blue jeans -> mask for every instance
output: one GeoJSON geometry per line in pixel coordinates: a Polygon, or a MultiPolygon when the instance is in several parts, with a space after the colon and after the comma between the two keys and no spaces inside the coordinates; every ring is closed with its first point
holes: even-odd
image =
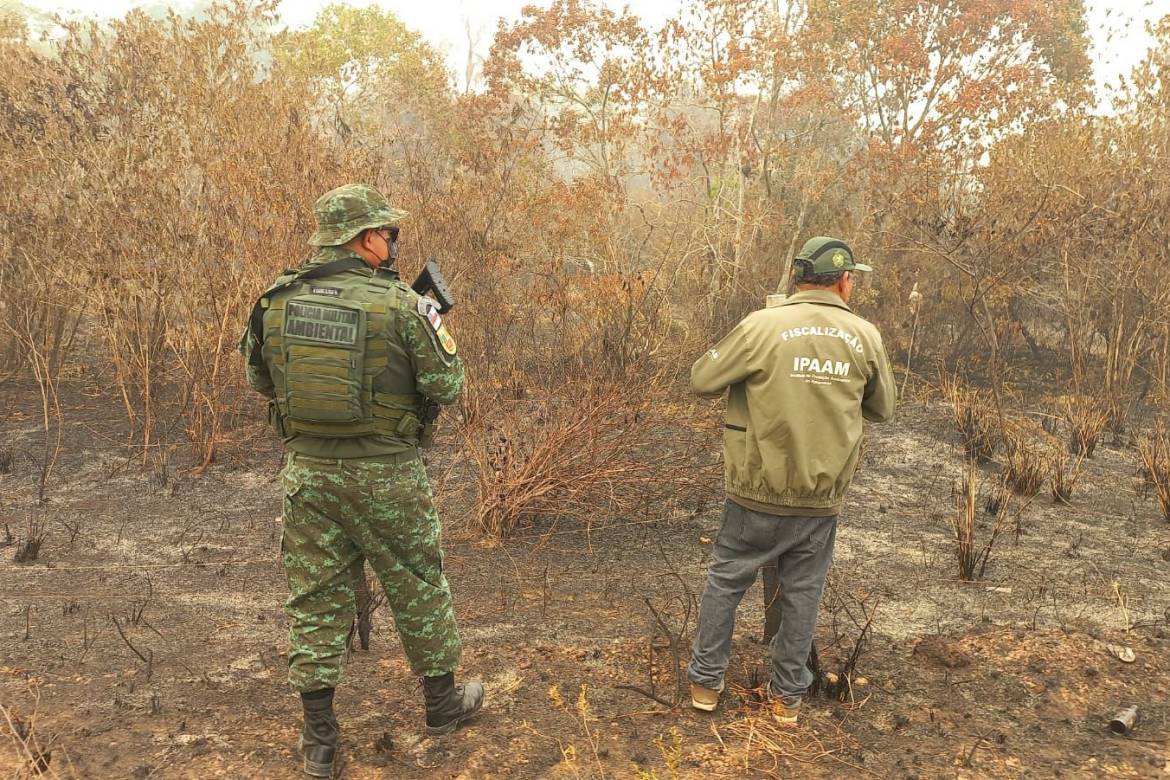
{"type": "Polygon", "coordinates": [[[802,696],[814,680],[807,664],[826,576],[832,559],[838,517],[783,517],[754,512],[729,500],[725,502],[722,526],[715,541],[700,608],[698,628],[688,669],[688,679],[704,687],[719,689],[728,665],[737,606],[764,564],[778,563],[781,621],[772,648],[771,693],[788,699],[802,696]]]}

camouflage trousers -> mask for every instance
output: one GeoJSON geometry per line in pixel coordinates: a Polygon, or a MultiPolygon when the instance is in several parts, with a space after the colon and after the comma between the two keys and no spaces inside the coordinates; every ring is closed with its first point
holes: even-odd
{"type": "Polygon", "coordinates": [[[434,677],[456,669],[461,651],[450,590],[442,568],[441,529],[423,464],[418,457],[396,456],[358,460],[319,459],[290,452],[281,476],[284,490],[282,556],[290,590],[286,610],[291,622],[288,652],[290,685],[300,693],[336,686],[340,682],[347,639],[354,616],[356,578],[364,576],[363,561],[368,561],[383,586],[404,651],[415,674],[434,677]]]}

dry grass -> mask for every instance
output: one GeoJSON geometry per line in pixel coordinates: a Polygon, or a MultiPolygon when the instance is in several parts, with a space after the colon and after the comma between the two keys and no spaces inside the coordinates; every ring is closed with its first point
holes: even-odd
{"type": "Polygon", "coordinates": [[[42,514],[30,512],[28,516],[24,538],[17,545],[13,560],[17,563],[28,563],[35,562],[39,556],[47,534],[47,524],[42,514]]]}
{"type": "Polygon", "coordinates": [[[988,491],[984,503],[984,509],[986,514],[996,517],[1006,514],[1011,503],[1013,492],[1006,477],[1001,475],[1000,479],[996,480],[988,491]]]}
{"type": "Polygon", "coordinates": [[[990,462],[1003,439],[1001,425],[992,401],[986,393],[965,384],[957,377],[944,375],[941,384],[943,395],[949,406],[955,426],[959,432],[967,458],[980,463],[990,462]]]}
{"type": "Polygon", "coordinates": [[[56,780],[77,777],[67,754],[54,737],[42,734],[39,728],[37,715],[39,700],[39,692],[34,684],[29,683],[29,693],[34,702],[31,711],[22,716],[10,703],[0,703],[0,738],[6,738],[12,747],[17,761],[11,780],[31,780],[38,778],[56,780]]]}
{"type": "Polygon", "coordinates": [[[1036,496],[1043,486],[1046,475],[1044,458],[1026,440],[1024,434],[1017,432],[1010,436],[1005,447],[1003,462],[1005,480],[1015,494],[1028,498],[1036,496]]]}
{"type": "Polygon", "coordinates": [[[723,731],[740,738],[744,744],[744,768],[753,764],[750,757],[753,750],[760,751],[773,760],[788,759],[802,762],[813,762],[830,756],[841,748],[832,745],[811,730],[795,728],[778,723],[768,711],[757,715],[743,718],[724,727],[723,731]]]}
{"type": "Polygon", "coordinates": [[[1170,523],[1170,433],[1160,420],[1153,430],[1139,441],[1139,454],[1141,462],[1144,482],[1149,485],[1156,499],[1163,518],[1170,523]]]}
{"type": "MultiPolygon", "coordinates": [[[[727,744],[726,759],[732,761],[745,772],[760,771],[770,776],[777,776],[780,760],[791,761],[801,764],[809,764],[827,759],[852,767],[836,755],[853,746],[853,740],[841,731],[818,722],[815,726],[809,724],[815,717],[816,702],[806,701],[797,726],[781,724],[773,718],[771,706],[757,690],[737,689],[746,701],[740,717],[719,729],[719,733],[737,738],[739,744],[727,744]]],[[[864,706],[863,702],[845,705],[846,709],[857,709],[864,706]]]]}
{"type": "Polygon", "coordinates": [[[1069,424],[1069,453],[1079,457],[1092,457],[1099,442],[1101,435],[1110,419],[1109,405],[1087,396],[1077,396],[1069,397],[1066,407],[1066,418],[1069,424]]]}
{"type": "Polygon", "coordinates": [[[974,460],[968,460],[964,474],[961,491],[956,492],[954,511],[948,516],[955,548],[955,556],[960,580],[967,582],[981,579],[991,558],[995,543],[1004,525],[1005,513],[1001,510],[992,521],[990,530],[982,541],[978,537],[979,475],[978,466],[974,460]]]}
{"type": "Polygon", "coordinates": [[[1071,498],[1075,485],[1081,474],[1085,455],[1070,456],[1063,447],[1057,446],[1050,455],[1048,461],[1048,473],[1051,481],[1050,490],[1054,502],[1068,503],[1071,498]]]}

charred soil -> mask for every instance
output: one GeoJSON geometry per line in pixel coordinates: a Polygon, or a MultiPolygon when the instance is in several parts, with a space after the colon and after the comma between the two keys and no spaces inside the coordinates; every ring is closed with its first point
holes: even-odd
{"type": "MultiPolygon", "coordinates": [[[[871,631],[844,696],[811,698],[796,729],[779,730],[757,701],[767,662],[759,584],[741,606],[728,689],[714,715],[691,710],[683,672],[710,546],[719,526],[718,471],[709,467],[713,499],[701,506],[662,506],[590,529],[571,519],[521,530],[503,543],[487,544],[472,537],[462,520],[471,510],[466,468],[448,444],[431,463],[448,521],[446,560],[466,647],[461,675],[486,682],[488,704],[473,725],[441,740],[424,736],[421,689],[410,675],[384,607],[375,613],[371,650],[353,652],[337,700],[345,747],[341,777],[426,778],[958,777],[1157,776],[1170,770],[1170,527],[1135,489],[1135,451],[1126,443],[1106,444],[1087,462],[1069,504],[1053,503],[1045,492],[1020,509],[997,539],[983,580],[958,581],[949,522],[962,469],[955,436],[939,404],[909,406],[895,424],[870,429],[863,463],[841,519],[835,563],[817,640],[826,669],[842,668],[868,616],[871,631]],[[1138,705],[1142,718],[1130,737],[1110,734],[1108,719],[1129,705],[1138,705]],[[1131,649],[1130,664],[1115,655],[1131,649]]],[[[248,457],[227,458],[197,477],[175,463],[145,469],[120,446],[118,431],[70,426],[46,505],[36,505],[35,451],[38,419],[13,387],[1,444],[17,454],[11,472],[0,477],[0,621],[0,706],[0,776],[31,776],[35,765],[66,778],[300,778],[295,751],[300,709],[284,683],[284,580],[279,564],[279,453],[258,430],[248,457]],[[35,561],[13,561],[32,523],[46,529],[35,561]]],[[[981,511],[978,532],[985,539],[994,520],[981,511]]],[[[705,463],[719,459],[714,429],[705,463]]]]}

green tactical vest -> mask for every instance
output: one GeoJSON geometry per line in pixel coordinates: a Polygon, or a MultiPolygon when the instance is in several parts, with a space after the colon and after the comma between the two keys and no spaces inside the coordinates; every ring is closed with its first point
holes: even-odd
{"type": "Polygon", "coordinates": [[[273,425],[284,439],[302,436],[331,439],[373,436],[387,436],[417,447],[421,425],[419,418],[421,397],[413,391],[414,381],[407,360],[392,358],[387,332],[393,325],[395,311],[414,305],[403,287],[390,277],[347,274],[300,280],[295,273],[287,273],[261,298],[263,337],[262,357],[269,369],[276,393],[271,409],[273,425]]]}

